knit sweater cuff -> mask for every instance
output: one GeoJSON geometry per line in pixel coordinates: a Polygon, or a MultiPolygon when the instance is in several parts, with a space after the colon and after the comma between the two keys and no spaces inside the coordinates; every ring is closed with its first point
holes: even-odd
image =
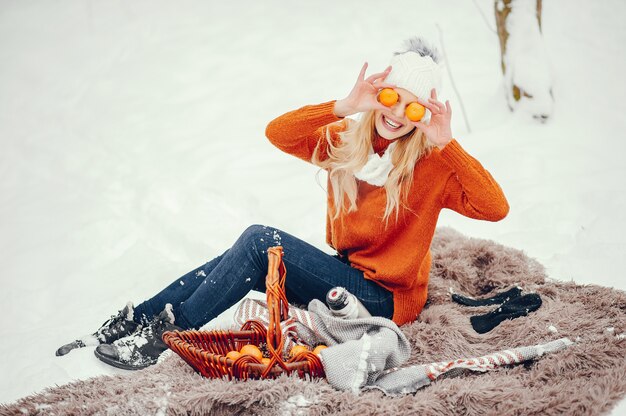
{"type": "Polygon", "coordinates": [[[454,138],[447,144],[444,147],[440,152],[441,157],[446,161],[451,168],[455,171],[467,169],[468,166],[475,163],[475,159],[468,154],[460,145],[454,138]]]}
{"type": "Polygon", "coordinates": [[[303,108],[304,111],[302,115],[311,125],[316,125],[323,126],[343,119],[343,117],[338,117],[334,112],[335,100],[319,104],[307,106],[303,108]]]}

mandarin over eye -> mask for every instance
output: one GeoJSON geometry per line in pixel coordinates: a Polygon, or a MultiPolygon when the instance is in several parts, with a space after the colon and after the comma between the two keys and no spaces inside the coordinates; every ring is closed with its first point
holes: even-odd
{"type": "Polygon", "coordinates": [[[379,92],[378,99],[380,103],[388,107],[392,106],[393,105],[397,102],[399,97],[397,92],[394,90],[390,88],[384,88],[379,92]]]}
{"type": "Polygon", "coordinates": [[[420,104],[416,102],[412,102],[406,107],[405,112],[406,116],[412,121],[418,121],[422,119],[425,113],[425,107],[420,104]]]}

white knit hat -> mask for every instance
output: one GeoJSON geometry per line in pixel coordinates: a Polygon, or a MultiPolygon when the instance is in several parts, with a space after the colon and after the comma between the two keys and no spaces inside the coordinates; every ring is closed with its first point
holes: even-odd
{"type": "Polygon", "coordinates": [[[407,41],[407,50],[399,53],[395,53],[390,62],[392,69],[385,82],[396,85],[397,87],[405,89],[422,99],[426,100],[430,97],[430,93],[433,87],[438,91],[440,90],[442,78],[442,70],[439,64],[439,58],[438,51],[421,38],[412,38],[407,41]]]}

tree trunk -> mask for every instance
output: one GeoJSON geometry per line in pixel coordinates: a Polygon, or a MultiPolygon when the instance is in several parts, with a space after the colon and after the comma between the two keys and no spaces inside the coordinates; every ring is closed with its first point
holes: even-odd
{"type": "Polygon", "coordinates": [[[535,117],[546,119],[550,115],[552,108],[552,95],[550,71],[548,64],[541,33],[541,22],[542,0],[495,0],[494,5],[497,29],[501,53],[501,65],[504,76],[508,104],[511,110],[515,109],[522,98],[528,101],[542,101],[533,103],[530,107],[535,117]]]}

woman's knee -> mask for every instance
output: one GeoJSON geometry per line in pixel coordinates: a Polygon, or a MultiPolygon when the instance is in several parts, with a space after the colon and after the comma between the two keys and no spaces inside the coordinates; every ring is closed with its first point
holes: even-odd
{"type": "Polygon", "coordinates": [[[258,224],[254,224],[245,229],[239,238],[238,242],[257,249],[259,251],[265,252],[268,247],[278,245],[276,241],[277,230],[274,228],[258,224]]]}
{"type": "Polygon", "coordinates": [[[269,227],[262,225],[258,224],[254,224],[249,226],[243,231],[242,236],[243,237],[249,238],[253,238],[261,235],[264,229],[266,229],[269,227]]]}

